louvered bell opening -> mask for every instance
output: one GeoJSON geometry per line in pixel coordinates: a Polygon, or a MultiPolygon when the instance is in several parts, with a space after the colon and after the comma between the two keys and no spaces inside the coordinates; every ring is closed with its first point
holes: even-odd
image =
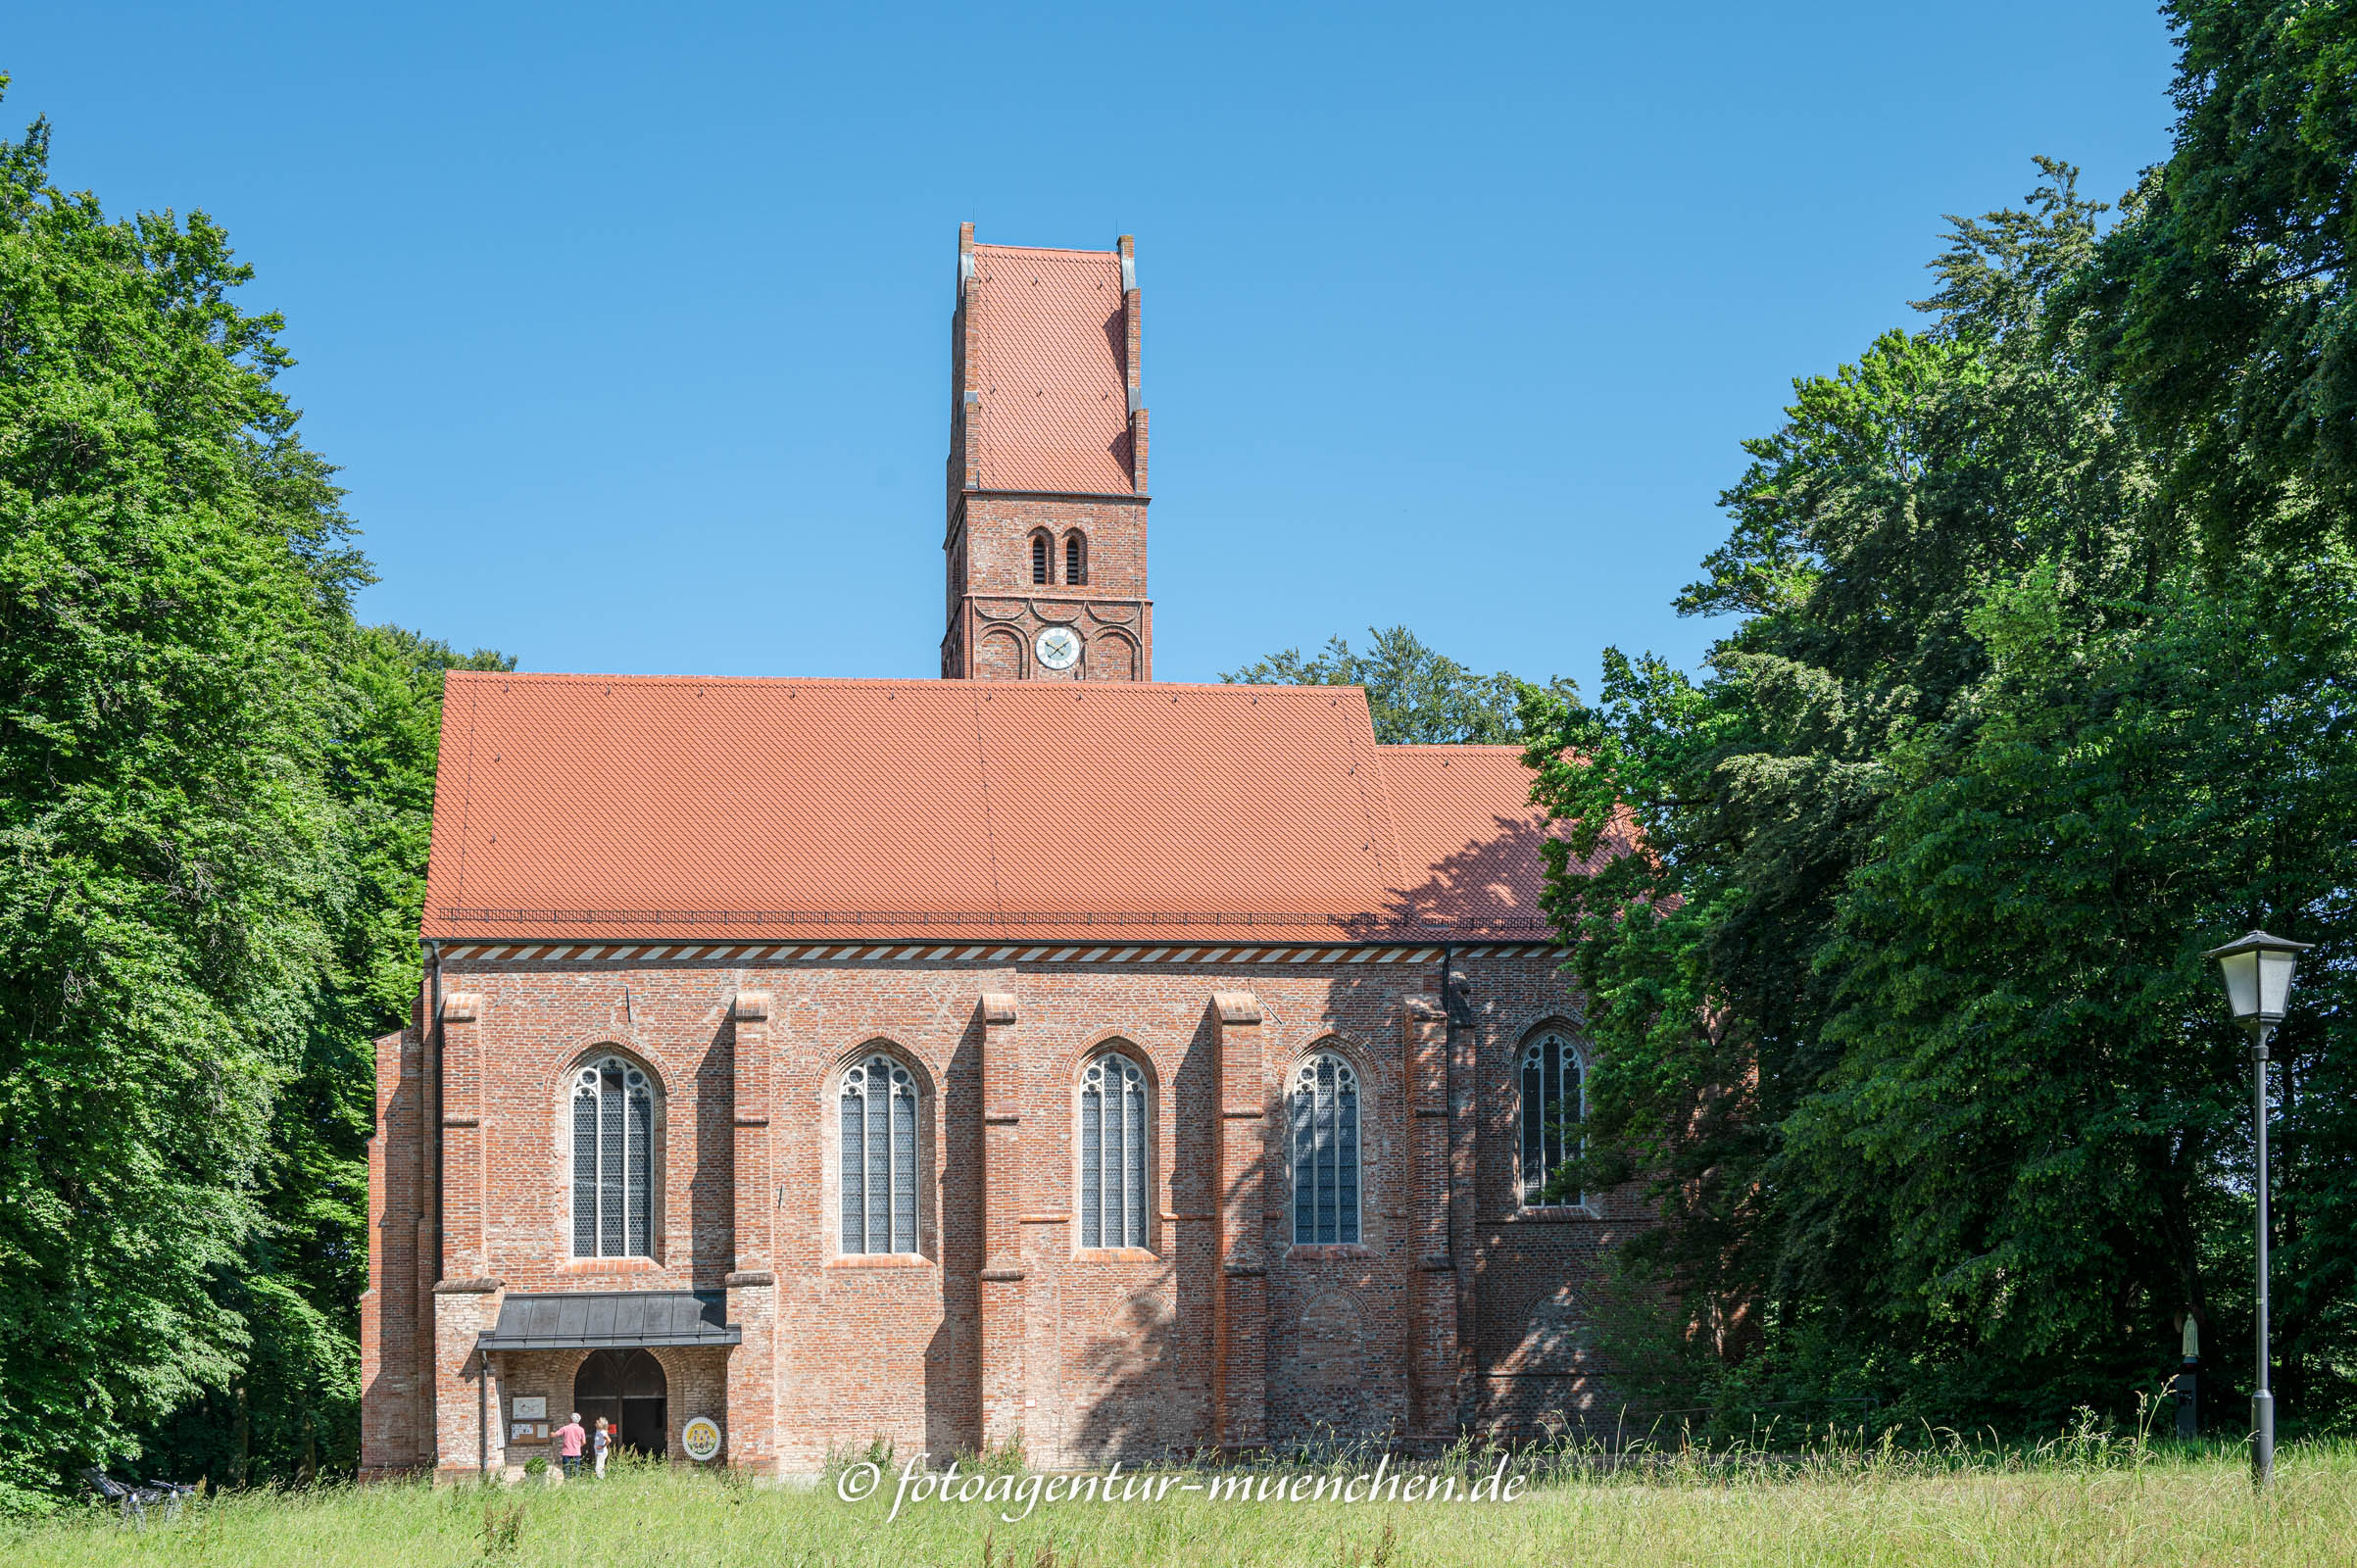
{"type": "Polygon", "coordinates": [[[1033,536],[1031,543],[1032,549],[1032,582],[1036,585],[1044,585],[1050,582],[1050,550],[1048,538],[1042,534],[1033,536]]]}
{"type": "Polygon", "coordinates": [[[1067,535],[1065,541],[1065,580],[1067,584],[1082,585],[1087,582],[1086,549],[1084,536],[1076,532],[1067,535]]]}

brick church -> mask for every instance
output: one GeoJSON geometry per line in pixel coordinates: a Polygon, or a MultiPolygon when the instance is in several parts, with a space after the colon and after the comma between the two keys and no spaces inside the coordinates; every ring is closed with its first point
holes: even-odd
{"type": "Polygon", "coordinates": [[[451,673],[442,731],[417,1026],[378,1042],[369,1286],[363,1302],[364,1474],[513,1468],[545,1453],[567,1412],[608,1416],[630,1446],[774,1474],[878,1440],[938,1455],[1012,1445],[1046,1468],[1350,1435],[1420,1446],[1471,1430],[1523,1435],[1611,1412],[1586,1347],[1584,1294],[1599,1247],[1642,1217],[1629,1193],[1542,1200],[1579,1107],[1588,1050],[1538,903],[1546,834],[1512,748],[1377,745],[1360,689],[1155,683],[1147,545],[1149,452],[1135,254],[975,245],[968,224],[957,251],[941,680],[815,680],[451,673]]]}

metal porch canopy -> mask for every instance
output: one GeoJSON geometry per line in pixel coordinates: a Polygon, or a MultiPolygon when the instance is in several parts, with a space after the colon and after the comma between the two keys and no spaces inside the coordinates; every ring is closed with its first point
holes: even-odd
{"type": "Polygon", "coordinates": [[[724,1322],[725,1299],[720,1293],[644,1292],[566,1294],[511,1294],[504,1299],[497,1322],[477,1343],[484,1351],[673,1347],[734,1347],[741,1342],[741,1328],[724,1322]]]}

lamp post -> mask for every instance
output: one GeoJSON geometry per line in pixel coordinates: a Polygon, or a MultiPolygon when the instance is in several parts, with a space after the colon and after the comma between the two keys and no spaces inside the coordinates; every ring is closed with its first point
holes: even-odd
{"type": "Polygon", "coordinates": [[[2252,1398],[2253,1483],[2263,1489],[2272,1481],[2274,1450],[2274,1414],[2270,1376],[2268,1273],[2269,1187],[2267,1129],[2267,1073],[2270,1038],[2284,1014],[2298,954],[2314,945],[2290,942],[2257,930],[2204,955],[2219,961],[2233,1015],[2251,1035],[2254,1073],[2255,1192],[2256,1198],[2256,1383],[2252,1398]]]}

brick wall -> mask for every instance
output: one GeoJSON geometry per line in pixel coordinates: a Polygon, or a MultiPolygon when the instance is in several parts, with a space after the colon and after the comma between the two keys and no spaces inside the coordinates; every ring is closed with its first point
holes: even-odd
{"type": "MultiPolygon", "coordinates": [[[[420,1301],[419,1242],[424,1212],[419,1162],[424,1143],[422,1035],[415,1026],[375,1042],[375,1135],[368,1144],[368,1284],[361,1301],[361,1360],[364,1478],[398,1473],[432,1459],[421,1438],[432,1381],[419,1348],[420,1301]]],[[[438,1275],[429,1258],[425,1285],[438,1275]]]]}
{"type": "MultiPolygon", "coordinates": [[[[728,1290],[732,1320],[759,1316],[774,1391],[728,1387],[730,1351],[663,1352],[677,1419],[709,1413],[728,1431],[737,1461],[796,1471],[876,1439],[943,1454],[979,1446],[984,1435],[983,1289],[1011,1304],[1013,1331],[990,1337],[991,1380],[1034,1462],[1074,1463],[1190,1448],[1211,1440],[1215,1397],[1250,1398],[1250,1378],[1214,1369],[1216,1301],[1235,1285],[1218,1249],[1220,1137],[1255,1140],[1256,1223],[1265,1271],[1265,1438],[1425,1436],[1459,1422],[1518,1432],[1610,1407],[1585,1341],[1584,1296],[1598,1248],[1644,1218],[1631,1194],[1607,1194],[1582,1209],[1525,1213],[1515,1196],[1515,1060],[1526,1037],[1577,1010],[1544,956],[1460,961],[1468,987],[1449,1023],[1440,1023],[1438,964],[820,964],[465,962],[448,968],[443,989],[474,1000],[483,1201],[477,1289],[428,1298],[437,1311],[439,1409],[430,1420],[387,1347],[417,1343],[415,1297],[398,1291],[402,1170],[421,1170],[422,1086],[402,1073],[426,1053],[408,1035],[380,1044],[381,1134],[371,1153],[372,1254],[365,1425],[372,1472],[403,1468],[426,1422],[443,1467],[473,1467],[475,1388],[466,1348],[507,1291],[728,1290]],[[642,1062],[662,1087],[663,1171],[654,1259],[570,1259],[563,1090],[577,1062],[611,1051],[642,1062]],[[909,1065],[921,1089],[919,1252],[911,1257],[836,1256],[838,1073],[879,1046],[909,1065]],[[1075,1216],[1075,1085],[1089,1055],[1115,1045],[1147,1068],[1153,1116],[1151,1247],[1082,1254],[1075,1216]],[[1357,1247],[1293,1247],[1281,1095],[1290,1068],[1315,1049],[1337,1050],[1359,1070],[1363,1230],[1357,1247]],[[1263,1011],[1253,1082],[1223,1087],[1217,992],[1250,992],[1263,1011]],[[984,1059],[999,1075],[989,1179],[1012,1250],[985,1273],[984,1059]],[[739,1201],[768,1208],[759,1271],[738,1273],[739,1201]],[[766,1190],[740,1189],[734,1163],[750,1122],[765,1141],[766,1190]],[[738,1028],[763,1030],[760,1083],[737,1083],[738,1028]],[[1443,1099],[1442,1051],[1462,1051],[1473,1081],[1443,1099]],[[759,1024],[731,1016],[739,994],[765,994],[759,1024]],[[1008,1021],[985,1022],[983,994],[1012,998],[1008,1021]],[[1445,1161],[1462,1155],[1471,1179],[1450,1183],[1445,1161]]],[[[512,1391],[552,1364],[520,1355],[493,1371],[512,1391]]],[[[464,1238],[445,1243],[444,1276],[466,1262],[464,1238]]]]}
{"type": "Polygon", "coordinates": [[[951,624],[943,645],[943,674],[952,678],[1145,680],[1151,678],[1152,604],[1148,596],[1146,502],[971,493],[955,497],[948,542],[951,624]],[[1051,623],[1070,626],[1083,637],[1084,652],[1078,663],[1061,672],[1040,666],[1032,652],[1037,634],[1051,623]],[[1087,537],[1087,583],[1065,582],[1065,540],[1076,530],[1087,537]],[[1031,539],[1042,533],[1051,540],[1049,584],[1033,583],[1031,539]]]}

